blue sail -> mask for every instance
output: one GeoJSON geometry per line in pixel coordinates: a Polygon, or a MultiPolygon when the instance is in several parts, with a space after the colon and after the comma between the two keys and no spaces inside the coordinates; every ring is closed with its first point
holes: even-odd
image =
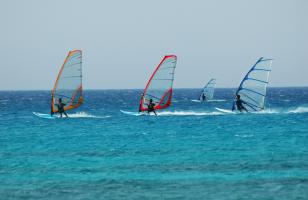
{"type": "Polygon", "coordinates": [[[239,95],[242,102],[243,107],[246,108],[247,111],[251,112],[260,111],[264,109],[265,100],[267,88],[267,86],[269,82],[269,75],[271,71],[272,59],[264,59],[262,56],[249,71],[241,82],[239,87],[235,94],[235,98],[233,103],[232,110],[236,110],[237,109],[236,102],[236,96],[239,95]]]}
{"type": "Polygon", "coordinates": [[[201,101],[212,100],[214,95],[214,92],[216,84],[216,79],[211,79],[206,85],[203,89],[201,95],[200,93],[199,100],[201,101]]]}

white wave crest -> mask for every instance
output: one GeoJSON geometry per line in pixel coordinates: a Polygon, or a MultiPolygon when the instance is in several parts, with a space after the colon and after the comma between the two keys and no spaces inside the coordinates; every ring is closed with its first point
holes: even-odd
{"type": "Polygon", "coordinates": [[[254,135],[252,134],[244,134],[242,135],[236,134],[235,137],[245,138],[254,137],[254,135]]]}
{"type": "Polygon", "coordinates": [[[260,114],[277,114],[282,113],[280,111],[273,109],[264,109],[266,110],[262,110],[257,112],[253,112],[251,113],[260,114]]]}
{"type": "MultiPolygon", "coordinates": [[[[281,112],[275,109],[266,109],[261,111],[249,112],[249,113],[254,114],[276,114],[281,113],[281,112]]],[[[239,114],[242,112],[237,111],[233,111],[225,109],[218,108],[214,108],[220,112],[227,114],[239,114]]],[[[246,114],[244,113],[249,114],[246,112],[244,112],[243,110],[242,114],[246,114]]]]}
{"type": "Polygon", "coordinates": [[[223,115],[223,113],[219,112],[203,112],[187,111],[165,111],[157,113],[159,116],[201,116],[218,115],[223,115]]]}
{"type": "Polygon", "coordinates": [[[98,118],[102,119],[103,118],[108,118],[112,116],[98,116],[86,113],[87,112],[79,112],[75,113],[72,113],[67,115],[71,118],[98,118]]]}
{"type": "Polygon", "coordinates": [[[298,107],[298,108],[291,110],[288,111],[288,113],[307,113],[308,111],[308,107],[298,107]]]}

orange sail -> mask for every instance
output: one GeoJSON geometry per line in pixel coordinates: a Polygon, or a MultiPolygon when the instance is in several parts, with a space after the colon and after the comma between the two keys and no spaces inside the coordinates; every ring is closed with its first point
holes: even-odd
{"type": "Polygon", "coordinates": [[[82,80],[82,50],[73,50],[75,51],[70,51],[63,64],[61,68],[53,88],[51,95],[52,95],[51,106],[51,113],[55,113],[59,111],[57,105],[58,104],[60,97],[65,105],[63,110],[68,110],[73,109],[79,107],[83,103],[82,80]]]}

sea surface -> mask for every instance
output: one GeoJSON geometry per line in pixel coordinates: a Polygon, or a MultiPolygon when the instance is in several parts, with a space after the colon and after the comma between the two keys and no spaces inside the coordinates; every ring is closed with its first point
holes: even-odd
{"type": "Polygon", "coordinates": [[[31,112],[50,113],[50,91],[0,91],[0,200],[23,199],[53,199],[57,200],[102,199],[202,199],[206,200],[243,199],[255,200],[272,199],[283,200],[308,199],[308,88],[269,88],[265,110],[259,113],[239,114],[229,114],[216,111],[215,107],[231,109],[234,89],[217,89],[214,97],[217,101],[203,103],[191,102],[199,96],[200,89],[175,89],[172,106],[168,109],[160,112],[158,116],[132,116],[121,113],[120,110],[137,111],[141,90],[88,90],[84,92],[85,104],[69,113],[70,118],[45,119],[35,116],[31,112]]]}

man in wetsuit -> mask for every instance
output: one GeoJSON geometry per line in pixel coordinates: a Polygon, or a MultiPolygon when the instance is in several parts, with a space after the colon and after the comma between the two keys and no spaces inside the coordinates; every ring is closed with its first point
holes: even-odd
{"type": "Polygon", "coordinates": [[[236,103],[237,111],[238,109],[241,113],[243,110],[247,112],[249,111],[242,105],[246,103],[240,99],[241,97],[242,96],[238,95],[236,97],[236,103]]]}
{"type": "Polygon", "coordinates": [[[152,99],[150,99],[148,106],[147,104],[148,108],[148,111],[147,109],[148,113],[152,112],[156,115],[157,115],[154,108],[155,106],[155,102],[154,104],[152,99]]]}
{"type": "Polygon", "coordinates": [[[206,96],[203,92],[202,97],[202,101],[206,101],[206,96]]]}
{"type": "Polygon", "coordinates": [[[68,116],[66,112],[65,113],[64,107],[66,104],[62,102],[62,98],[59,98],[58,103],[59,104],[56,104],[58,108],[58,113],[59,113],[61,118],[62,118],[62,114],[64,114],[67,118],[68,116]]]}

